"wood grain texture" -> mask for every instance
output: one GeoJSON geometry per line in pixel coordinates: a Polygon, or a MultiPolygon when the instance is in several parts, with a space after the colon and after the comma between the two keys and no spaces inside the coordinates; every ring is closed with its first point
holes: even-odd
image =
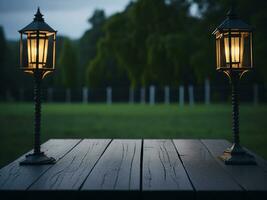
{"type": "MultiPolygon", "coordinates": [[[[22,161],[27,153],[5,167],[0,170],[0,190],[25,190],[44,173],[53,165],[30,166],[20,166],[18,162],[22,161]]],[[[48,156],[52,156],[57,160],[61,159],[67,153],[81,141],[77,139],[66,139],[62,140],[57,139],[53,139],[48,141],[41,146],[41,150],[45,152],[48,156]]],[[[33,151],[29,152],[30,153],[33,151]]]]}
{"type": "Polygon", "coordinates": [[[193,189],[181,162],[173,144],[171,140],[144,140],[143,153],[143,191],[155,191],[157,190],[162,191],[193,191],[193,189]]]}
{"type": "Polygon", "coordinates": [[[140,167],[141,145],[141,140],[113,140],[94,168],[86,180],[81,190],[140,190],[140,167]]]}
{"type": "Polygon", "coordinates": [[[77,146],[55,165],[48,170],[42,177],[30,187],[30,190],[79,190],[80,187],[85,180],[88,175],[109,144],[111,140],[109,139],[85,139],[77,145],[77,146]]]}
{"type": "Polygon", "coordinates": [[[213,157],[208,151],[204,145],[198,140],[174,140],[174,143],[181,157],[183,163],[191,181],[193,183],[194,187],[197,192],[214,191],[242,191],[242,189],[226,171],[217,163],[213,157]]]}
{"type": "Polygon", "coordinates": [[[267,199],[267,161],[252,152],[256,157],[258,166],[233,166],[225,165],[218,157],[231,144],[225,140],[168,140],[164,139],[158,140],[118,140],[100,139],[68,140],[50,140],[41,146],[48,156],[54,156],[58,161],[55,165],[31,166],[20,166],[19,162],[24,159],[24,155],[0,170],[0,198],[9,199],[36,199],[36,195],[42,199],[84,199],[88,198],[95,199],[165,199],[217,199],[267,199]]]}
{"type": "Polygon", "coordinates": [[[208,148],[210,152],[221,167],[227,171],[242,187],[248,191],[267,191],[267,171],[262,169],[262,167],[257,166],[259,165],[253,166],[243,165],[236,166],[226,165],[217,157],[222,154],[225,149],[231,146],[231,144],[225,140],[202,140],[203,144],[208,148]]]}

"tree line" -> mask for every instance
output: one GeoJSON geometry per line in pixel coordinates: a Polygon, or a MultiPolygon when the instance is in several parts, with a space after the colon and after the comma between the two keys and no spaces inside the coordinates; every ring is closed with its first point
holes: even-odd
{"type": "MultiPolygon", "coordinates": [[[[212,32],[224,19],[227,11],[233,1],[227,0],[136,0],[129,3],[123,11],[107,17],[103,10],[96,10],[88,21],[90,27],[79,40],[72,40],[66,37],[58,36],[56,52],[57,58],[56,72],[48,77],[43,84],[53,87],[76,88],[86,86],[93,88],[100,88],[109,86],[116,87],[129,87],[133,88],[144,87],[152,84],[160,87],[165,85],[176,87],[180,85],[203,84],[205,79],[209,79],[215,85],[223,85],[227,80],[223,75],[216,72],[215,67],[215,40],[212,32]],[[189,11],[193,7],[197,8],[197,12],[193,14],[189,11]]],[[[255,27],[254,44],[255,71],[247,76],[244,81],[250,83],[251,81],[262,84],[266,84],[267,76],[267,71],[265,66],[267,25],[267,0],[236,0],[238,15],[245,21],[255,27]]],[[[18,41],[6,41],[2,27],[0,30],[0,90],[24,87],[32,87],[32,78],[18,71],[19,51],[18,41]]]]}

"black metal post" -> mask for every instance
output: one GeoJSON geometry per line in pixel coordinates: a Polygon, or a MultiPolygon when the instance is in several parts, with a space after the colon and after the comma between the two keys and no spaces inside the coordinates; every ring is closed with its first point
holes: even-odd
{"type": "Polygon", "coordinates": [[[223,155],[219,157],[223,160],[224,160],[225,164],[232,165],[252,165],[256,164],[254,157],[245,151],[240,144],[239,131],[239,89],[238,91],[239,81],[241,76],[241,72],[232,72],[228,74],[230,81],[232,92],[232,125],[233,143],[232,147],[225,150],[223,155]]]}
{"type": "Polygon", "coordinates": [[[41,150],[41,142],[40,138],[41,124],[41,83],[43,75],[43,71],[42,71],[38,69],[34,71],[34,80],[35,84],[34,91],[35,111],[34,128],[34,149],[32,154],[28,154],[25,159],[21,163],[20,161],[20,165],[40,165],[49,164],[53,164],[57,161],[54,158],[46,156],[43,151],[42,153],[41,150]]]}
{"type": "Polygon", "coordinates": [[[35,71],[34,76],[35,85],[34,92],[35,110],[35,114],[34,129],[34,152],[35,154],[39,154],[41,152],[40,149],[40,139],[41,113],[41,77],[42,79],[41,75],[42,75],[40,71],[38,70],[39,71],[35,71]]]}
{"type": "Polygon", "coordinates": [[[239,96],[238,92],[239,76],[235,74],[233,74],[231,78],[232,96],[232,129],[234,141],[233,142],[234,144],[239,146],[240,141],[239,136],[239,96]]]}

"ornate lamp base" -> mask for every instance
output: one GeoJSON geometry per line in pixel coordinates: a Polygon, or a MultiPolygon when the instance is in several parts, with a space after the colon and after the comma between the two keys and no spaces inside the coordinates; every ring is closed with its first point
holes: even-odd
{"type": "Polygon", "coordinates": [[[245,151],[240,145],[233,144],[233,146],[232,147],[225,150],[223,154],[219,158],[224,161],[225,164],[228,165],[255,165],[257,164],[255,160],[254,156],[253,156],[245,151]]]}
{"type": "Polygon", "coordinates": [[[48,157],[43,153],[45,152],[41,152],[39,153],[35,153],[26,155],[26,157],[22,162],[21,160],[20,165],[42,165],[55,164],[56,162],[56,160],[52,157],[48,157]]]}

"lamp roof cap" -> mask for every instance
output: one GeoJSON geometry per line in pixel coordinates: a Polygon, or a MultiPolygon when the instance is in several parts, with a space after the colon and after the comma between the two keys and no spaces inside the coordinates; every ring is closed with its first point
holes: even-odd
{"type": "Polygon", "coordinates": [[[57,32],[47,24],[44,20],[43,16],[40,11],[40,10],[39,6],[36,13],[34,16],[35,16],[32,22],[23,28],[24,29],[19,30],[20,33],[24,33],[30,31],[40,31],[53,32],[57,32]]]}
{"type": "Polygon", "coordinates": [[[234,9],[234,7],[231,7],[229,11],[228,11],[226,16],[227,16],[225,20],[213,31],[213,34],[216,34],[218,32],[223,32],[231,30],[246,31],[253,31],[253,27],[249,25],[240,19],[239,18],[236,13],[234,9]]]}

